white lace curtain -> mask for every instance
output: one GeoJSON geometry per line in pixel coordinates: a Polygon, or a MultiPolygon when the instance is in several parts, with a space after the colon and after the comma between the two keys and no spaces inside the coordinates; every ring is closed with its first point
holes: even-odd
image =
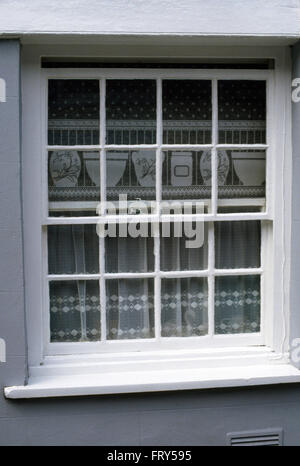
{"type": "MultiPolygon", "coordinates": [[[[63,281],[51,282],[50,289],[51,337],[53,341],[99,340],[100,336],[100,296],[98,280],[63,281]]],[[[149,338],[154,337],[154,278],[137,278],[115,279],[106,279],[106,301],[107,339],[120,339],[149,338]]],[[[208,325],[208,278],[169,278],[161,280],[161,316],[162,336],[197,336],[206,334],[208,325]]],[[[259,330],[260,276],[215,277],[215,332],[220,333],[230,333],[253,332],[259,330]]],[[[94,225],[74,225],[49,227],[49,272],[57,274],[64,273],[99,273],[99,253],[98,238],[94,225]]],[[[260,224],[256,221],[220,222],[215,225],[215,268],[237,268],[260,267],[260,224]]],[[[111,273],[122,272],[154,272],[153,238],[127,238],[106,238],[106,271],[111,273]]],[[[207,268],[207,234],[205,229],[205,238],[202,248],[185,248],[185,238],[161,238],[160,264],[162,270],[199,270],[207,268]]]]}

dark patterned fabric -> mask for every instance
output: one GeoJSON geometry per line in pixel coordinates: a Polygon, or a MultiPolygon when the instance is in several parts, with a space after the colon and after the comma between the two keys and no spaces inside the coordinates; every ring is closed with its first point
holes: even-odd
{"type": "MultiPolygon", "coordinates": [[[[49,80],[49,119],[99,119],[99,80],[58,80],[49,80]]],[[[154,80],[108,80],[107,85],[106,99],[107,103],[107,119],[127,119],[156,120],[156,84],[154,80]]],[[[164,80],[163,85],[163,118],[167,120],[211,120],[211,82],[200,80],[164,80]]],[[[232,80],[218,82],[219,108],[219,120],[265,120],[266,114],[266,86],[264,81],[232,80]]]]}
{"type": "Polygon", "coordinates": [[[266,86],[265,81],[233,80],[227,80],[225,81],[218,81],[218,93],[219,115],[219,120],[260,120],[262,121],[266,119],[266,86]]]}
{"type": "Polygon", "coordinates": [[[99,89],[99,80],[75,80],[77,79],[69,80],[59,80],[49,80],[48,111],[48,119],[99,119],[100,98],[99,89]]]}
{"type": "Polygon", "coordinates": [[[211,81],[197,80],[163,80],[163,120],[211,120],[212,111],[211,104],[211,81]]]}
{"type": "Polygon", "coordinates": [[[108,120],[156,120],[156,82],[153,80],[142,80],[108,80],[106,88],[106,116],[108,120]]]}

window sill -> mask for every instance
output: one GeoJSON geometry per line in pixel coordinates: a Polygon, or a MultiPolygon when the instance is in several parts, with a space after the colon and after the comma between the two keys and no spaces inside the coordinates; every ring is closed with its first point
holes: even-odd
{"type": "Polygon", "coordinates": [[[212,352],[202,351],[184,354],[183,350],[177,354],[157,353],[126,355],[122,355],[123,361],[113,355],[106,356],[92,355],[81,360],[74,356],[70,357],[63,357],[59,356],[46,358],[44,365],[31,369],[31,375],[27,386],[18,386],[6,387],[4,391],[6,397],[12,399],[113,394],[147,392],[236,387],[290,383],[300,383],[300,371],[289,363],[284,358],[265,348],[258,347],[254,348],[239,348],[228,351],[224,355],[224,348],[212,352]]]}

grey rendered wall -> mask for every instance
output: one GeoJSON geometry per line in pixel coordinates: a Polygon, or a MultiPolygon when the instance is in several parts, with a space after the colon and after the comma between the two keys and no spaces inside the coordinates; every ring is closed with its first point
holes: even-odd
{"type": "Polygon", "coordinates": [[[60,33],[72,35],[88,33],[105,35],[114,34],[158,34],[219,35],[233,35],[291,36],[299,34],[300,6],[299,0],[157,0],[145,0],[133,1],[115,0],[89,0],[87,9],[85,0],[53,0],[49,2],[38,0],[1,0],[0,5],[0,33],[5,34],[27,33],[32,34],[43,34],[60,33]]]}
{"type": "Polygon", "coordinates": [[[22,246],[22,228],[20,186],[21,181],[20,164],[20,143],[21,139],[20,130],[20,49],[18,41],[0,41],[0,77],[6,81],[7,91],[7,103],[0,103],[0,337],[5,339],[7,347],[7,364],[0,364],[1,378],[12,383],[24,383],[25,366],[26,362],[25,357],[24,302],[22,246]]]}
{"type": "MultiPolygon", "coordinates": [[[[292,240],[291,249],[293,252],[291,259],[291,314],[290,337],[291,342],[295,339],[300,337],[300,252],[300,188],[299,184],[300,174],[300,102],[296,103],[292,103],[292,119],[293,123],[292,130],[293,156],[293,170],[292,193],[292,240]]],[[[300,41],[292,49],[293,64],[292,77],[295,78],[300,78],[300,41]]]]}
{"type": "MultiPolygon", "coordinates": [[[[0,104],[0,334],[7,342],[7,364],[0,364],[0,445],[203,445],[225,445],[227,432],[275,427],[284,428],[284,445],[300,445],[300,385],[287,386],[261,387],[244,389],[193,391],[173,393],[139,394],[82,398],[7,401],[3,396],[3,387],[7,385],[22,384],[26,375],[26,346],[24,326],[23,276],[22,269],[22,226],[20,188],[20,140],[19,125],[21,114],[19,88],[19,45],[17,41],[0,41],[0,77],[5,78],[8,86],[8,102],[0,104]]],[[[293,227],[293,240],[298,254],[296,234],[300,219],[297,209],[297,196],[294,192],[295,220],[293,227]]],[[[294,265],[292,293],[296,296],[294,288],[299,289],[297,275],[300,264],[299,260],[294,265]]],[[[300,154],[295,159],[295,169],[300,171],[300,154]]]]}
{"type": "Polygon", "coordinates": [[[99,397],[5,402],[0,410],[0,445],[159,445],[225,445],[227,432],[274,427],[283,427],[285,445],[300,445],[300,387],[292,386],[272,387],[264,387],[244,390],[192,391],[177,393],[170,393],[99,397]]]}

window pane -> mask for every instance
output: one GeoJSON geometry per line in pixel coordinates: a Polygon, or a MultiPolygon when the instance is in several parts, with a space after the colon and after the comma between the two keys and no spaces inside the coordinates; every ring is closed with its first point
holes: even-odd
{"type": "Polygon", "coordinates": [[[48,226],[48,265],[50,274],[74,274],[99,273],[99,238],[96,231],[96,225],[63,225],[59,226],[48,226]]]}
{"type": "Polygon", "coordinates": [[[152,279],[121,279],[119,280],[106,280],[106,297],[107,307],[106,311],[107,319],[107,339],[111,340],[124,339],[154,338],[154,285],[152,279]]]}
{"type": "Polygon", "coordinates": [[[110,273],[133,272],[139,272],[141,273],[154,271],[154,242],[153,238],[149,237],[148,238],[142,237],[133,238],[129,236],[125,238],[117,237],[116,238],[108,237],[105,240],[105,257],[106,271],[110,273]]]}
{"type": "Polygon", "coordinates": [[[59,150],[55,151],[49,151],[48,156],[48,185],[49,207],[52,210],[56,210],[63,206],[68,206],[70,210],[78,208],[82,211],[84,209],[90,211],[90,215],[95,215],[96,208],[100,200],[100,161],[98,152],[79,151],[69,150],[59,150]]]}
{"type": "Polygon", "coordinates": [[[218,81],[218,96],[219,118],[219,143],[234,144],[259,144],[266,142],[266,81],[238,80],[225,80],[223,81],[218,81]]]}
{"type": "Polygon", "coordinates": [[[136,80],[107,80],[106,93],[106,144],[156,144],[156,81],[135,79],[136,80]]]}
{"type": "Polygon", "coordinates": [[[201,200],[206,209],[210,203],[211,193],[211,155],[210,151],[167,151],[162,153],[162,200],[201,200]]]}
{"type": "Polygon", "coordinates": [[[260,276],[224,276],[215,278],[215,330],[216,334],[224,334],[251,333],[260,331],[260,276]]]}
{"type": "Polygon", "coordinates": [[[60,79],[54,80],[49,80],[48,97],[48,145],[86,145],[99,144],[99,107],[100,97],[98,80],[77,79],[60,79]]]}
{"type": "Polygon", "coordinates": [[[161,226],[160,251],[160,262],[161,270],[168,271],[193,270],[207,269],[208,251],[208,239],[207,241],[208,226],[206,222],[189,223],[190,224],[185,223],[181,224],[168,223],[161,226]],[[185,235],[185,230],[187,227],[193,231],[193,235],[188,231],[189,236],[185,235]]]}
{"type": "Polygon", "coordinates": [[[265,183],[266,153],[262,150],[236,150],[230,151],[220,150],[218,153],[218,190],[219,206],[224,204],[230,199],[230,204],[243,205],[246,201],[247,205],[251,205],[251,201],[255,205],[256,200],[260,198],[262,206],[265,196],[265,183]]]}
{"type": "Polygon", "coordinates": [[[162,88],[163,96],[163,143],[168,144],[204,144],[211,143],[211,122],[212,118],[211,97],[211,81],[199,80],[164,80],[162,88]]]}
{"type": "Polygon", "coordinates": [[[50,282],[50,318],[51,342],[95,341],[100,339],[100,312],[99,289],[99,282],[94,280],[89,281],[56,281],[50,282]]]}
{"type": "Polygon", "coordinates": [[[107,201],[118,201],[121,195],[130,200],[140,199],[144,203],[140,206],[145,208],[147,212],[149,204],[148,200],[154,200],[156,196],[155,192],[156,178],[156,152],[152,150],[139,150],[135,151],[108,151],[106,157],[107,189],[107,201]]]}
{"type": "Polygon", "coordinates": [[[215,222],[215,267],[219,269],[238,268],[260,267],[261,224],[260,221],[236,221],[232,222],[215,222]]]}
{"type": "Polygon", "coordinates": [[[208,287],[206,278],[180,278],[176,279],[163,279],[161,283],[161,302],[162,336],[167,337],[177,337],[200,336],[207,334],[208,328],[208,287]]]}

